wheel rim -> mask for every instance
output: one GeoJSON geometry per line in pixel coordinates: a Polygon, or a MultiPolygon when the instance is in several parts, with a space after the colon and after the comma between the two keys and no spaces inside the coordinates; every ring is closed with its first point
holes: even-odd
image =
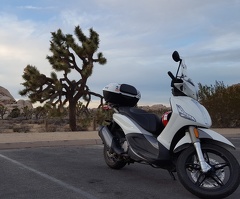
{"type": "Polygon", "coordinates": [[[197,186],[204,189],[217,189],[223,186],[229,181],[231,174],[231,169],[226,158],[224,157],[219,153],[215,151],[208,150],[204,150],[203,152],[205,160],[211,167],[210,171],[206,172],[208,173],[203,173],[201,170],[200,164],[196,154],[188,158],[186,165],[186,171],[190,180],[197,186]]]}
{"type": "Polygon", "coordinates": [[[114,154],[109,152],[109,150],[106,151],[106,156],[108,160],[108,161],[113,163],[116,162],[117,158],[116,160],[116,155],[114,155],[114,154]]]}

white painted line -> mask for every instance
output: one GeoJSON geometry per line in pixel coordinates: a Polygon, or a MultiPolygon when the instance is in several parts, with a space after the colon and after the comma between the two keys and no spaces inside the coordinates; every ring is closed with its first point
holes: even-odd
{"type": "Polygon", "coordinates": [[[0,153],[0,158],[2,158],[11,162],[21,167],[38,175],[42,177],[59,185],[65,188],[75,192],[83,196],[84,198],[89,199],[97,199],[96,197],[80,189],[66,183],[53,177],[41,172],[23,164],[15,160],[1,154],[0,153]]]}

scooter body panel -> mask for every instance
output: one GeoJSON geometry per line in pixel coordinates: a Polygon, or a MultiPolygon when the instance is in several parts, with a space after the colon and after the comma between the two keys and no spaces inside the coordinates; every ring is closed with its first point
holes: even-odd
{"type": "Polygon", "coordinates": [[[153,136],[153,134],[147,131],[137,124],[135,121],[128,117],[119,113],[114,113],[113,116],[114,121],[120,126],[126,136],[126,137],[128,144],[128,155],[134,160],[139,162],[144,161],[150,164],[153,164],[158,166],[165,167],[169,165],[171,165],[169,150],[164,147],[157,139],[157,138],[153,136]]]}
{"type": "MultiPolygon", "coordinates": [[[[210,129],[198,128],[199,136],[200,141],[202,139],[209,140],[210,142],[215,141],[216,141],[216,145],[218,142],[218,145],[222,146],[222,147],[235,149],[235,147],[230,141],[220,134],[210,129]]],[[[186,132],[185,136],[177,143],[174,149],[174,152],[177,152],[181,150],[182,146],[192,143],[192,141],[189,132],[186,132]]]]}
{"type": "Polygon", "coordinates": [[[185,123],[187,123],[189,125],[193,125],[200,126],[208,128],[212,125],[212,122],[209,114],[205,107],[203,106],[197,101],[189,97],[185,96],[175,96],[171,97],[171,103],[173,111],[177,112],[179,115],[180,116],[186,120],[185,123]]]}
{"type": "Polygon", "coordinates": [[[167,125],[162,132],[158,137],[158,141],[163,144],[166,148],[170,149],[171,144],[174,136],[181,128],[191,126],[197,126],[209,128],[211,125],[211,119],[208,112],[207,111],[200,103],[193,99],[189,97],[185,96],[172,96],[170,100],[171,105],[172,109],[172,114],[170,119],[167,125]]]}
{"type": "Polygon", "coordinates": [[[133,120],[130,118],[126,116],[119,113],[114,113],[113,116],[113,120],[121,127],[123,131],[126,135],[130,133],[136,133],[148,135],[152,136],[152,134],[144,129],[133,120]]]}

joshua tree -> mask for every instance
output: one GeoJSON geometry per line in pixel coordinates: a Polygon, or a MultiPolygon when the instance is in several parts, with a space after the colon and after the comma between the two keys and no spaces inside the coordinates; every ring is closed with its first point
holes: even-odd
{"type": "Polygon", "coordinates": [[[100,51],[94,59],[94,55],[97,51],[99,47],[99,35],[91,27],[89,37],[85,36],[80,27],[78,25],[74,30],[75,38],[70,34],[63,34],[60,29],[52,33],[52,38],[50,42],[50,50],[53,54],[51,56],[47,56],[48,62],[52,65],[52,69],[58,72],[62,72],[63,76],[59,79],[54,71],[51,73],[50,77],[40,73],[36,67],[31,65],[27,65],[22,76],[25,81],[22,85],[26,87],[18,93],[21,95],[27,95],[33,103],[38,101],[41,102],[46,102],[54,106],[61,108],[67,104],[69,108],[69,123],[72,131],[77,131],[76,120],[76,106],[81,97],[82,98],[87,101],[87,107],[91,99],[91,94],[100,97],[102,103],[103,99],[101,95],[90,91],[89,87],[87,85],[87,81],[93,71],[94,63],[105,64],[107,60],[100,51]],[[78,75],[74,75],[78,79],[70,79],[70,73],[74,71],[78,75]]]}

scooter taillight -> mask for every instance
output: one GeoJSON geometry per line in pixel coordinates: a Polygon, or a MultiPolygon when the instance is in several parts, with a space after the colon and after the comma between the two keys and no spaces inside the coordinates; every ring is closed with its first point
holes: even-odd
{"type": "Polygon", "coordinates": [[[106,104],[107,105],[103,105],[102,109],[105,110],[111,110],[112,108],[112,107],[106,104]]]}
{"type": "Polygon", "coordinates": [[[161,119],[164,126],[166,126],[171,116],[172,112],[173,111],[169,111],[165,113],[164,113],[161,119]]]}

